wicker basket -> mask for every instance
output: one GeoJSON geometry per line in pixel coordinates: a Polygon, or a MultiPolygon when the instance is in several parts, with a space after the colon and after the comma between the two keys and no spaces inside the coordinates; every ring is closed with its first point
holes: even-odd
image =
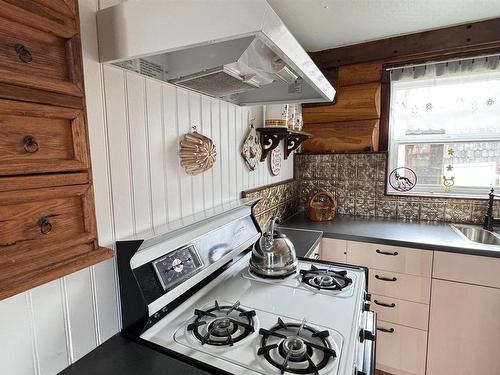
{"type": "Polygon", "coordinates": [[[326,192],[318,192],[311,197],[308,201],[306,211],[308,218],[313,221],[327,221],[332,220],[335,216],[337,205],[337,203],[332,193],[326,192]]]}

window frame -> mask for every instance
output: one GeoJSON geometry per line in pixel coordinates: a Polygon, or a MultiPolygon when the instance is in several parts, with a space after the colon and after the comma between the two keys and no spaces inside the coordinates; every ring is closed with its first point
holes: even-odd
{"type": "MultiPolygon", "coordinates": [[[[395,135],[395,126],[391,126],[391,107],[394,98],[391,94],[390,70],[387,70],[393,66],[383,66],[381,108],[383,112],[381,115],[381,123],[383,120],[385,129],[381,131],[381,134],[386,133],[388,157],[386,175],[385,192],[387,196],[424,197],[457,198],[473,199],[484,198],[490,189],[490,187],[477,186],[473,187],[453,187],[451,192],[444,191],[442,185],[426,184],[419,184],[417,179],[417,184],[412,190],[405,192],[401,192],[393,189],[389,183],[389,176],[392,170],[398,167],[397,161],[398,157],[398,149],[401,145],[410,144],[438,144],[470,142],[487,142],[489,141],[500,142],[500,136],[487,134],[482,135],[474,134],[470,135],[466,134],[458,135],[412,135],[397,139],[395,135]]],[[[420,82],[422,87],[426,86],[425,81],[420,82]]],[[[415,84],[408,84],[408,86],[416,87],[415,84]]]]}

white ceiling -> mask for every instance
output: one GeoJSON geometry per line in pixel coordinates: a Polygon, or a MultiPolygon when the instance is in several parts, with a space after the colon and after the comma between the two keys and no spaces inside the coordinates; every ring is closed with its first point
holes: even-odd
{"type": "Polygon", "coordinates": [[[405,34],[439,28],[468,22],[500,17],[500,0],[267,0],[298,40],[307,51],[315,51],[405,34]]]}

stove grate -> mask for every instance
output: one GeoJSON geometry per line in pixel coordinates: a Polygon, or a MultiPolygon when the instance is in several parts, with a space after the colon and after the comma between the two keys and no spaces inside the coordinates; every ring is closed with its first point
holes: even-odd
{"type": "Polygon", "coordinates": [[[331,359],[335,359],[337,355],[334,349],[331,348],[327,340],[329,333],[328,331],[319,331],[307,325],[304,318],[300,324],[296,323],[286,323],[279,317],[277,324],[269,330],[261,328],[258,333],[262,335],[261,346],[256,354],[261,355],[272,365],[280,370],[281,374],[287,372],[297,374],[319,374],[319,371],[327,365],[331,359]]]}
{"type": "Polygon", "coordinates": [[[251,310],[246,310],[240,307],[240,302],[238,301],[232,305],[226,305],[220,306],[216,300],[214,306],[206,310],[195,309],[194,313],[195,317],[194,321],[187,326],[187,330],[192,332],[195,337],[200,341],[201,345],[228,346],[232,346],[237,342],[241,341],[255,331],[254,322],[255,311],[251,310]]]}
{"type": "Polygon", "coordinates": [[[302,275],[302,282],[319,290],[331,290],[340,291],[352,284],[352,279],[348,278],[346,270],[336,271],[330,268],[326,269],[322,269],[312,265],[309,270],[300,270],[300,274],[302,275]]]}

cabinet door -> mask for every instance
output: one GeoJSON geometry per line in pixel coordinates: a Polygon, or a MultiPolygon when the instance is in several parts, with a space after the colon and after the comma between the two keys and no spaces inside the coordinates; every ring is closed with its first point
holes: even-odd
{"type": "Polygon", "coordinates": [[[434,279],[432,290],[429,331],[427,375],[496,375],[500,374],[500,359],[498,345],[498,338],[500,334],[500,289],[479,286],[434,279]]]}
{"type": "Polygon", "coordinates": [[[88,169],[89,164],[87,146],[86,129],[82,110],[14,101],[0,99],[0,161],[0,176],[54,172],[68,172],[88,169]]]}
{"type": "Polygon", "coordinates": [[[343,240],[331,239],[327,238],[323,238],[321,242],[320,259],[335,262],[343,263],[347,263],[346,253],[347,241],[343,240]]]}
{"type": "MultiPolygon", "coordinates": [[[[27,88],[66,94],[83,98],[83,88],[80,68],[81,60],[80,44],[76,14],[71,14],[70,10],[64,14],[54,10],[54,6],[48,7],[34,1],[14,1],[2,0],[0,4],[0,83],[27,88]]],[[[20,89],[20,96],[24,96],[26,92],[20,89]]]]}

